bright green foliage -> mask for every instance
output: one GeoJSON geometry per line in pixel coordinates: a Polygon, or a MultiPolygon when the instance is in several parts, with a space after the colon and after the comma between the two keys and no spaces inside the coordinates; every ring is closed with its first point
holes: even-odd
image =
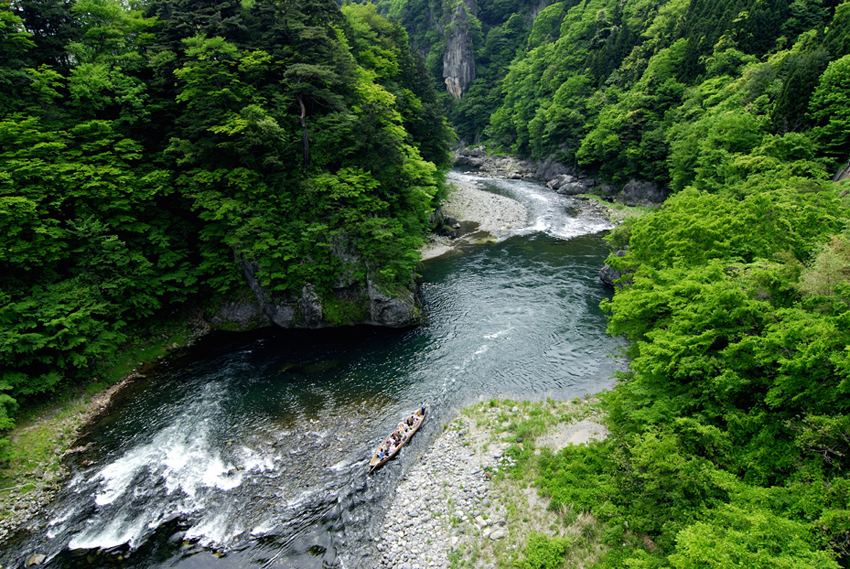
{"type": "Polygon", "coordinates": [[[801,182],[795,186],[751,185],[745,190],[712,194],[688,189],[671,198],[659,212],[632,221],[627,255],[608,259],[612,265],[635,270],[628,284],[603,306],[610,311],[609,332],[630,338],[630,371],[604,400],[611,437],[596,448],[566,449],[557,455],[540,455],[541,484],[555,506],[588,511],[607,526],[605,539],[614,547],[599,562],[604,567],[836,567],[847,558],[850,526],[844,519],[847,509],[850,408],[850,314],[846,225],[850,216],[835,187],[801,182]]]}
{"type": "Polygon", "coordinates": [[[524,553],[524,558],[516,565],[520,569],[558,569],[563,567],[565,555],[569,548],[569,544],[568,540],[561,538],[554,538],[538,533],[533,533],[529,536],[524,553]]]}
{"type": "Polygon", "coordinates": [[[677,553],[670,556],[671,566],[677,569],[695,569],[721,567],[744,567],[758,569],[771,569],[775,568],[800,569],[808,568],[837,569],[839,565],[828,552],[815,550],[811,544],[811,529],[804,524],[780,517],[767,510],[737,507],[729,504],[717,510],[705,521],[697,522],[679,533],[677,540],[677,553]]]}

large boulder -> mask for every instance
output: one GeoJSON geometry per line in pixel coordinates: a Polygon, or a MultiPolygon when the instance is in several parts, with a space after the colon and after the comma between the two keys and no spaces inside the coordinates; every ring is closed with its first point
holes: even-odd
{"type": "Polygon", "coordinates": [[[670,193],[668,191],[659,187],[654,182],[641,180],[632,179],[625,185],[620,193],[618,201],[630,206],[645,206],[652,207],[661,205],[670,193]]]}
{"type": "Polygon", "coordinates": [[[549,180],[564,175],[576,175],[576,170],[556,160],[552,155],[544,161],[538,164],[535,176],[541,180],[549,180]]]}
{"type": "Polygon", "coordinates": [[[563,174],[547,182],[547,186],[559,193],[565,195],[572,195],[598,193],[595,189],[598,184],[596,180],[591,178],[579,178],[573,175],[567,174],[563,174]]]}
{"type": "MultiPolygon", "coordinates": [[[[624,284],[631,284],[631,279],[627,279],[626,283],[622,284],[615,282],[625,274],[633,272],[634,271],[624,271],[616,270],[605,263],[600,271],[599,277],[601,282],[605,285],[612,288],[622,288],[624,284]]],[[[627,246],[625,249],[616,251],[614,255],[618,257],[624,257],[628,249],[627,246]]]]}
{"type": "Polygon", "coordinates": [[[483,146],[479,146],[475,147],[467,147],[457,150],[455,154],[455,165],[460,166],[465,166],[479,169],[483,167],[488,157],[487,153],[483,146]]]}

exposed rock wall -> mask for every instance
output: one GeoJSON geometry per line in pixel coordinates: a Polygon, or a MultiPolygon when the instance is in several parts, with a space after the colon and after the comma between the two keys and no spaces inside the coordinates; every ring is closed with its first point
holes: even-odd
{"type": "Polygon", "coordinates": [[[238,260],[250,292],[238,298],[226,301],[208,320],[212,328],[246,330],[274,324],[283,328],[312,329],[343,325],[366,324],[390,327],[406,327],[420,324],[420,302],[415,289],[402,289],[391,294],[384,292],[369,279],[364,283],[339,283],[327,297],[321,297],[310,282],[304,285],[299,296],[274,294],[262,285],[259,279],[259,269],[255,264],[240,258],[238,260]]]}
{"type": "Polygon", "coordinates": [[[453,13],[447,39],[447,46],[443,58],[443,75],[448,92],[456,99],[460,99],[475,79],[475,67],[472,40],[469,29],[468,13],[474,15],[476,11],[475,0],[466,0],[459,4],[453,13]]]}

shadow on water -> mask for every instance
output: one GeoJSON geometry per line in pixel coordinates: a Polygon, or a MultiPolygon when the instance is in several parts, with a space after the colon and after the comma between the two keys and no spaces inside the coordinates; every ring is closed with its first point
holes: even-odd
{"type": "MultiPolygon", "coordinates": [[[[265,330],[249,334],[219,334],[206,339],[184,357],[133,386],[80,443],[92,443],[91,451],[72,458],[73,478],[23,545],[0,555],[2,566],[19,567],[34,553],[47,553],[49,567],[222,567],[372,567],[372,540],[399,479],[435,438],[460,406],[485,398],[508,396],[530,399],[578,397],[610,387],[619,362],[610,357],[623,343],[605,335],[605,318],[597,305],[607,294],[598,281],[598,272],[607,253],[599,235],[583,235],[568,239],[552,233],[581,224],[571,218],[569,204],[551,201],[531,222],[546,216],[552,231],[525,232],[497,243],[471,247],[424,265],[421,291],[429,323],[419,329],[389,330],[366,327],[312,331],[265,330]],[[419,432],[386,467],[367,477],[366,465],[373,449],[396,424],[422,402],[429,402],[432,410],[419,432]]],[[[552,200],[546,190],[530,186],[515,191],[539,193],[535,201],[552,200]]],[[[590,220],[588,232],[598,227],[598,220],[590,220]]]]}

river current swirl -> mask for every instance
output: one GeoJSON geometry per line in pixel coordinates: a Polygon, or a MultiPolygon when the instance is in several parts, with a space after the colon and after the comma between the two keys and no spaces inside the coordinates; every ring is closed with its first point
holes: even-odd
{"type": "Polygon", "coordinates": [[[373,567],[373,538],[399,479],[461,406],[483,399],[507,397],[527,399],[580,397],[609,388],[621,361],[615,357],[624,342],[605,334],[605,317],[597,306],[608,294],[597,277],[607,252],[600,234],[611,227],[606,220],[580,202],[528,181],[488,180],[453,172],[451,177],[521,201],[529,211],[528,226],[492,243],[468,246],[423,265],[421,292],[428,324],[416,329],[397,331],[365,327],[314,331],[267,330],[245,334],[220,334],[205,339],[186,356],[131,388],[84,440],[93,448],[73,461],[75,475],[29,538],[0,555],[2,566],[21,566],[32,553],[44,553],[49,567],[229,568],[244,567],[373,567]],[[419,433],[387,467],[368,477],[366,466],[371,450],[400,419],[424,401],[433,409],[419,433]]]}

